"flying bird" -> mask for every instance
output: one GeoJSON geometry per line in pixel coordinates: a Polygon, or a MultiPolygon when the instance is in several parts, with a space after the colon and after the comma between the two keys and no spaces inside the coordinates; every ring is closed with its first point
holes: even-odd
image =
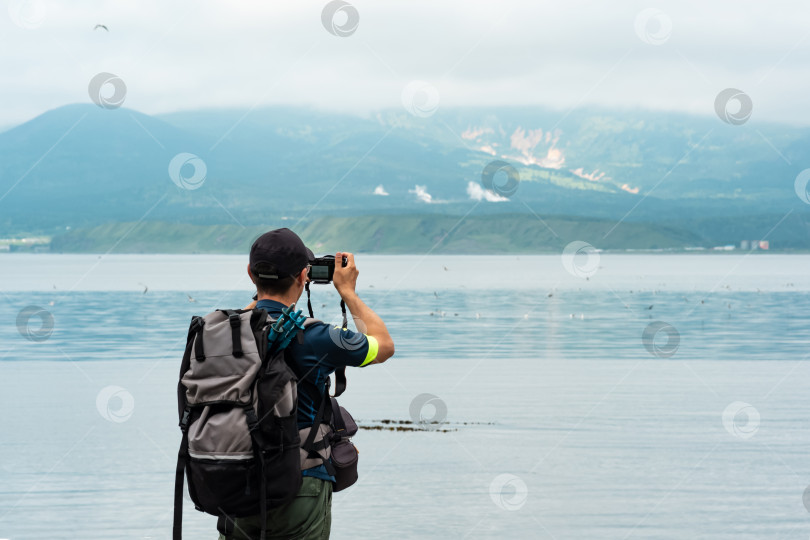
{"type": "Polygon", "coordinates": [[[142,285],[144,287],[143,294],[146,294],[148,291],[148,286],[144,284],[139,282],[139,285],[142,285]]]}
{"type": "Polygon", "coordinates": [[[97,24],[94,28],[94,31],[100,28],[105,30],[105,31],[109,32],[109,30],[106,25],[101,24],[97,24]]]}
{"type": "Polygon", "coordinates": [[[190,295],[186,293],[188,298],[188,302],[196,302],[196,299],[195,299],[190,295]]]}

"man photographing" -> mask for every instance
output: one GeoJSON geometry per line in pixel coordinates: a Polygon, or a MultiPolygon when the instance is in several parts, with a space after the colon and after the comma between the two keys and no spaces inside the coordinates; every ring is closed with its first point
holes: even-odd
{"type": "MultiPolygon", "coordinates": [[[[293,340],[289,346],[292,368],[298,379],[298,429],[305,430],[313,426],[326,391],[329,377],[335,371],[347,367],[361,367],[385,361],[394,354],[394,343],[381,318],[361,300],[355,290],[359,273],[352,253],[338,252],[335,257],[333,284],[354,319],[360,319],[365,327],[363,334],[317,322],[305,326],[302,341],[293,340]],[[341,264],[345,256],[346,266],[341,264]]],[[[257,290],[257,301],[247,308],[265,309],[272,318],[280,317],[283,309],[298,302],[309,280],[310,261],[314,260],[313,254],[296,234],[286,227],[265,233],[256,240],[251,248],[247,271],[257,290]]],[[[267,539],[324,539],[329,537],[331,525],[331,501],[334,478],[321,463],[302,470],[303,483],[296,497],[286,505],[268,510],[266,523],[267,539]]],[[[262,527],[260,515],[234,519],[232,530],[221,532],[220,540],[246,540],[258,538],[262,527]]]]}

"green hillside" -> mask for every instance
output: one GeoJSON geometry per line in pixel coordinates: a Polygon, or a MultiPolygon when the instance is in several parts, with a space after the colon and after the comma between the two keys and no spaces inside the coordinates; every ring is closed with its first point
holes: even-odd
{"type": "MultiPolygon", "coordinates": [[[[615,225],[615,221],[551,216],[541,219],[523,214],[483,216],[447,216],[425,215],[330,217],[319,218],[295,229],[317,254],[330,253],[341,249],[359,252],[388,253],[527,253],[558,252],[570,241],[582,240],[604,249],[673,249],[703,245],[705,240],[694,234],[677,228],[639,223],[625,223],[618,227],[604,240],[605,234],[615,225]]],[[[71,231],[53,238],[51,252],[179,253],[246,253],[255,237],[273,227],[294,224],[284,222],[260,226],[174,224],[162,222],[145,222],[140,224],[118,223],[71,231]]]]}

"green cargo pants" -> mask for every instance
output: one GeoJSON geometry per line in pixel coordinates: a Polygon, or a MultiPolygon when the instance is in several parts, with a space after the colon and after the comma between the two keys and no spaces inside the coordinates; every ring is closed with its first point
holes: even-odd
{"type": "MultiPolygon", "coordinates": [[[[331,520],[332,482],[305,476],[301,487],[295,499],[284,506],[267,511],[266,540],[326,540],[330,537],[331,520]]],[[[226,536],[220,533],[219,540],[253,540],[259,538],[261,529],[260,515],[236,518],[233,533],[226,536]]]]}

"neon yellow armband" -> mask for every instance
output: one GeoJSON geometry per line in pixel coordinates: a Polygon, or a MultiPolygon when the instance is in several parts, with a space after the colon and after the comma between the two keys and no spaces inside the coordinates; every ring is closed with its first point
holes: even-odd
{"type": "Polygon", "coordinates": [[[377,339],[371,336],[366,336],[368,341],[368,351],[364,361],[360,366],[361,367],[365,366],[376,359],[378,352],[379,345],[377,339]]]}

